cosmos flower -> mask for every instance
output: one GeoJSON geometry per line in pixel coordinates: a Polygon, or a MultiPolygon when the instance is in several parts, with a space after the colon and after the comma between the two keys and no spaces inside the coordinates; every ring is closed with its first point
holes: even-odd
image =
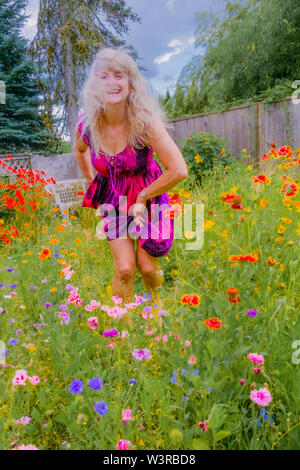
{"type": "Polygon", "coordinates": [[[19,446],[16,450],[39,450],[38,448],[31,444],[25,445],[23,444],[19,446]]]}
{"type": "Polygon", "coordinates": [[[27,371],[22,369],[22,370],[15,371],[17,372],[12,380],[13,385],[25,385],[25,384],[27,377],[27,371]]]}
{"type": "Polygon", "coordinates": [[[88,324],[89,324],[88,328],[92,330],[95,330],[98,326],[98,318],[96,317],[90,317],[88,320],[88,324]]]}
{"type": "Polygon", "coordinates": [[[109,337],[113,337],[119,335],[119,332],[115,329],[112,329],[104,331],[103,335],[105,338],[109,337]]]}

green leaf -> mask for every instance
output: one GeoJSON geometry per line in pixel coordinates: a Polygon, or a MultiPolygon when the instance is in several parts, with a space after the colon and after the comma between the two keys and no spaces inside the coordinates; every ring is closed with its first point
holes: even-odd
{"type": "Polygon", "coordinates": [[[218,404],[213,407],[211,411],[208,419],[208,423],[210,427],[214,430],[215,430],[221,427],[225,421],[225,420],[227,416],[227,412],[226,408],[228,408],[228,406],[223,404],[218,404]]]}
{"type": "Polygon", "coordinates": [[[230,431],[222,430],[223,431],[219,431],[215,434],[214,438],[215,442],[217,442],[225,438],[230,435],[230,431]]]}
{"type": "Polygon", "coordinates": [[[208,444],[205,440],[199,439],[193,439],[192,446],[193,450],[210,450],[210,448],[208,444]]]}

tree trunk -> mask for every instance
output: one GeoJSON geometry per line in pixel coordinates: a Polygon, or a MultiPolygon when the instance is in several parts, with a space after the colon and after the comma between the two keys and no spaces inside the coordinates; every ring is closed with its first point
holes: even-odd
{"type": "MultiPolygon", "coordinates": [[[[65,87],[66,102],[65,103],[67,115],[67,120],[69,129],[71,149],[75,140],[75,130],[79,109],[77,98],[75,80],[75,76],[73,67],[72,44],[69,32],[66,27],[63,32],[62,47],[63,55],[62,59],[63,63],[63,68],[65,87]]],[[[59,7],[60,27],[62,28],[66,25],[68,14],[68,2],[64,0],[59,0],[59,7]]]]}

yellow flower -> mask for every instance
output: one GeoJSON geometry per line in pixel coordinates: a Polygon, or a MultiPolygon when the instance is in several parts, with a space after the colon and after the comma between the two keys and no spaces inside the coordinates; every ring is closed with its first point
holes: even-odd
{"type": "Polygon", "coordinates": [[[252,165],[248,165],[247,167],[247,171],[251,171],[253,169],[252,165]]]}
{"type": "Polygon", "coordinates": [[[235,263],[231,264],[232,269],[233,268],[236,268],[238,265],[238,263],[235,263]]]}
{"type": "Polygon", "coordinates": [[[72,253],[71,251],[70,256],[75,257],[77,256],[77,253],[73,252],[72,253]]]}
{"type": "Polygon", "coordinates": [[[184,197],[187,198],[191,197],[190,196],[190,192],[185,191],[187,192],[184,193],[184,197]]]}
{"type": "Polygon", "coordinates": [[[279,282],[278,285],[278,287],[282,288],[286,288],[286,287],[285,283],[281,282],[279,282]]]}
{"type": "Polygon", "coordinates": [[[201,265],[201,263],[197,261],[196,261],[192,264],[197,267],[201,265]]]}
{"type": "Polygon", "coordinates": [[[205,220],[204,223],[204,230],[206,230],[210,228],[214,225],[214,222],[210,220],[205,220]]]}
{"type": "Polygon", "coordinates": [[[178,271],[174,269],[172,269],[171,272],[171,274],[175,276],[176,275],[178,274],[178,271]]]}
{"type": "Polygon", "coordinates": [[[107,289],[107,293],[110,297],[111,296],[112,290],[112,289],[111,285],[108,285],[106,291],[107,289]]]}
{"type": "Polygon", "coordinates": [[[22,263],[25,263],[23,264],[27,263],[27,260],[22,260],[22,263]]]}
{"type": "Polygon", "coordinates": [[[234,187],[230,189],[230,193],[233,194],[235,194],[237,192],[238,188],[239,187],[235,186],[234,187]]]}
{"type": "Polygon", "coordinates": [[[77,244],[82,242],[82,240],[80,239],[75,239],[75,243],[77,243],[77,244]]]}
{"type": "Polygon", "coordinates": [[[57,289],[55,288],[51,288],[50,291],[51,292],[53,293],[56,292],[57,289]]]}
{"type": "Polygon", "coordinates": [[[30,256],[34,254],[33,252],[28,252],[27,254],[30,256]]]}
{"type": "Polygon", "coordinates": [[[277,228],[277,233],[281,234],[285,232],[284,231],[286,230],[286,227],[285,227],[281,225],[280,225],[278,229],[277,228]]]}
{"type": "Polygon", "coordinates": [[[197,163],[201,163],[204,161],[200,158],[202,157],[198,154],[197,153],[194,157],[194,159],[195,159],[197,163]]]}
{"type": "Polygon", "coordinates": [[[229,168],[229,166],[225,166],[225,170],[228,170],[229,168]]]}
{"type": "Polygon", "coordinates": [[[29,345],[28,348],[29,352],[31,352],[31,353],[35,352],[37,348],[33,345],[29,345]]]}
{"type": "Polygon", "coordinates": [[[228,230],[224,230],[221,234],[222,237],[226,238],[228,234],[228,230]]]}
{"type": "Polygon", "coordinates": [[[165,256],[166,261],[169,262],[170,261],[168,256],[165,256]]]}
{"type": "Polygon", "coordinates": [[[284,241],[283,240],[283,237],[279,237],[275,239],[275,241],[280,242],[284,241]]]}
{"type": "Polygon", "coordinates": [[[212,248],[216,247],[216,244],[212,243],[210,245],[211,249],[212,248]]]}

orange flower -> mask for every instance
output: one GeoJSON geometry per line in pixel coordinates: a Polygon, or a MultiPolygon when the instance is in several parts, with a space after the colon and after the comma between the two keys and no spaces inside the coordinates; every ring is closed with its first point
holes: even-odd
{"type": "Polygon", "coordinates": [[[45,248],[44,248],[41,253],[40,252],[39,258],[43,260],[50,257],[51,253],[51,251],[49,249],[45,248]]]}
{"type": "Polygon", "coordinates": [[[233,297],[238,295],[240,291],[235,287],[230,287],[229,289],[228,287],[227,294],[231,297],[233,297]]]}
{"type": "Polygon", "coordinates": [[[224,147],[221,151],[221,154],[224,155],[225,155],[225,151],[224,147]]]}
{"type": "Polygon", "coordinates": [[[65,227],[65,225],[63,224],[60,225],[55,228],[57,231],[60,231],[64,229],[65,227]]]}
{"type": "Polygon", "coordinates": [[[277,264],[277,261],[276,260],[271,258],[272,257],[268,257],[268,261],[269,265],[271,265],[272,266],[277,264]]]}
{"type": "Polygon", "coordinates": [[[262,199],[260,200],[260,204],[259,208],[262,209],[267,205],[269,201],[264,199],[262,199]]]}
{"type": "Polygon", "coordinates": [[[221,328],[222,321],[220,320],[216,317],[213,317],[208,319],[203,322],[209,329],[217,329],[221,328]]]}
{"type": "Polygon", "coordinates": [[[258,255],[250,254],[246,254],[248,255],[231,255],[229,258],[230,261],[240,261],[253,262],[257,262],[258,260],[258,255]]]}

